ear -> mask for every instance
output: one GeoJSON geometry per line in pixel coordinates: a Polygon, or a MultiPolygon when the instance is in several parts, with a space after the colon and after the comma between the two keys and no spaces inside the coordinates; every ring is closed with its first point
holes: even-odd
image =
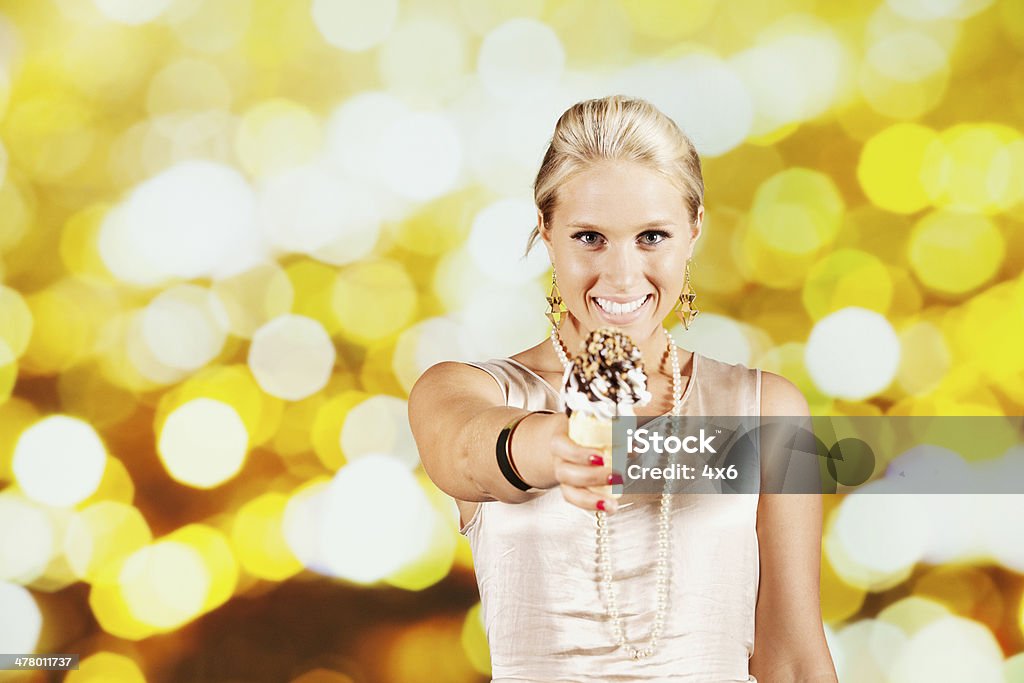
{"type": "Polygon", "coordinates": [[[696,247],[697,242],[701,236],[703,231],[704,211],[704,206],[700,205],[697,210],[695,220],[690,227],[690,240],[687,251],[687,259],[692,258],[696,247]]]}
{"type": "Polygon", "coordinates": [[[553,264],[553,254],[550,231],[550,226],[545,224],[543,213],[538,208],[537,213],[537,224],[540,237],[544,243],[549,255],[549,259],[553,264]]]}

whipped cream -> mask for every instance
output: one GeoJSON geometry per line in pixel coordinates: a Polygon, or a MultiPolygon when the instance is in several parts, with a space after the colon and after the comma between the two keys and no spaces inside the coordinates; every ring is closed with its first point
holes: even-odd
{"type": "Polygon", "coordinates": [[[591,332],[585,343],[583,352],[575,357],[563,376],[561,397],[567,413],[571,416],[575,411],[604,419],[611,419],[617,416],[635,416],[634,408],[644,406],[652,400],[652,395],[647,389],[647,379],[640,352],[627,335],[613,328],[600,328],[591,332]]]}

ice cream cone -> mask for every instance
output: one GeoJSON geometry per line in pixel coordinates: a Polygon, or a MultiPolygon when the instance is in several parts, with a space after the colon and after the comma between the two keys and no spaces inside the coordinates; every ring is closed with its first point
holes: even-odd
{"type": "MultiPolygon", "coordinates": [[[[561,394],[562,402],[569,415],[569,436],[575,442],[594,451],[603,458],[605,480],[613,471],[612,455],[613,445],[613,416],[635,416],[634,407],[646,405],[651,399],[640,353],[627,335],[613,328],[600,328],[590,333],[579,353],[566,368],[561,394]]],[[[603,497],[620,498],[623,494],[623,485],[602,484],[588,488],[603,497]]]]}
{"type": "MultiPolygon", "coordinates": [[[[612,453],[613,429],[611,420],[580,412],[575,412],[570,416],[568,430],[570,438],[575,442],[583,446],[594,449],[595,453],[602,456],[604,463],[603,469],[606,476],[612,474],[612,453]]],[[[620,485],[603,485],[588,488],[599,495],[618,499],[622,494],[620,485]]]]}

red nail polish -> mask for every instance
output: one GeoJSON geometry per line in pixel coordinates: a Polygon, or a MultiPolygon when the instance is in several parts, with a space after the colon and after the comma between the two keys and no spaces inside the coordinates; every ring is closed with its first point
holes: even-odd
{"type": "Polygon", "coordinates": [[[597,509],[601,511],[605,511],[606,509],[605,501],[603,499],[598,501],[596,505],[597,509]]]}
{"type": "Polygon", "coordinates": [[[604,462],[603,457],[600,455],[594,454],[589,457],[589,461],[591,465],[596,466],[603,466],[604,462]]]}
{"type": "Polygon", "coordinates": [[[623,484],[623,479],[621,474],[615,473],[608,475],[607,482],[610,485],[619,485],[623,484]]]}

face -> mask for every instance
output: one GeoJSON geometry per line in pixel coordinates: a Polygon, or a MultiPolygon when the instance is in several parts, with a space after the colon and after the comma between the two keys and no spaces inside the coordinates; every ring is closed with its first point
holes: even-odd
{"type": "Polygon", "coordinates": [[[538,211],[541,234],[555,268],[559,289],[571,316],[567,324],[575,317],[582,335],[601,326],[617,326],[636,340],[649,338],[671,312],[684,285],[686,263],[700,234],[704,210],[701,206],[692,224],[682,195],[669,181],[655,171],[636,162],[601,162],[572,178],[558,191],[558,202],[548,225],[543,225],[543,218],[538,211]]]}

